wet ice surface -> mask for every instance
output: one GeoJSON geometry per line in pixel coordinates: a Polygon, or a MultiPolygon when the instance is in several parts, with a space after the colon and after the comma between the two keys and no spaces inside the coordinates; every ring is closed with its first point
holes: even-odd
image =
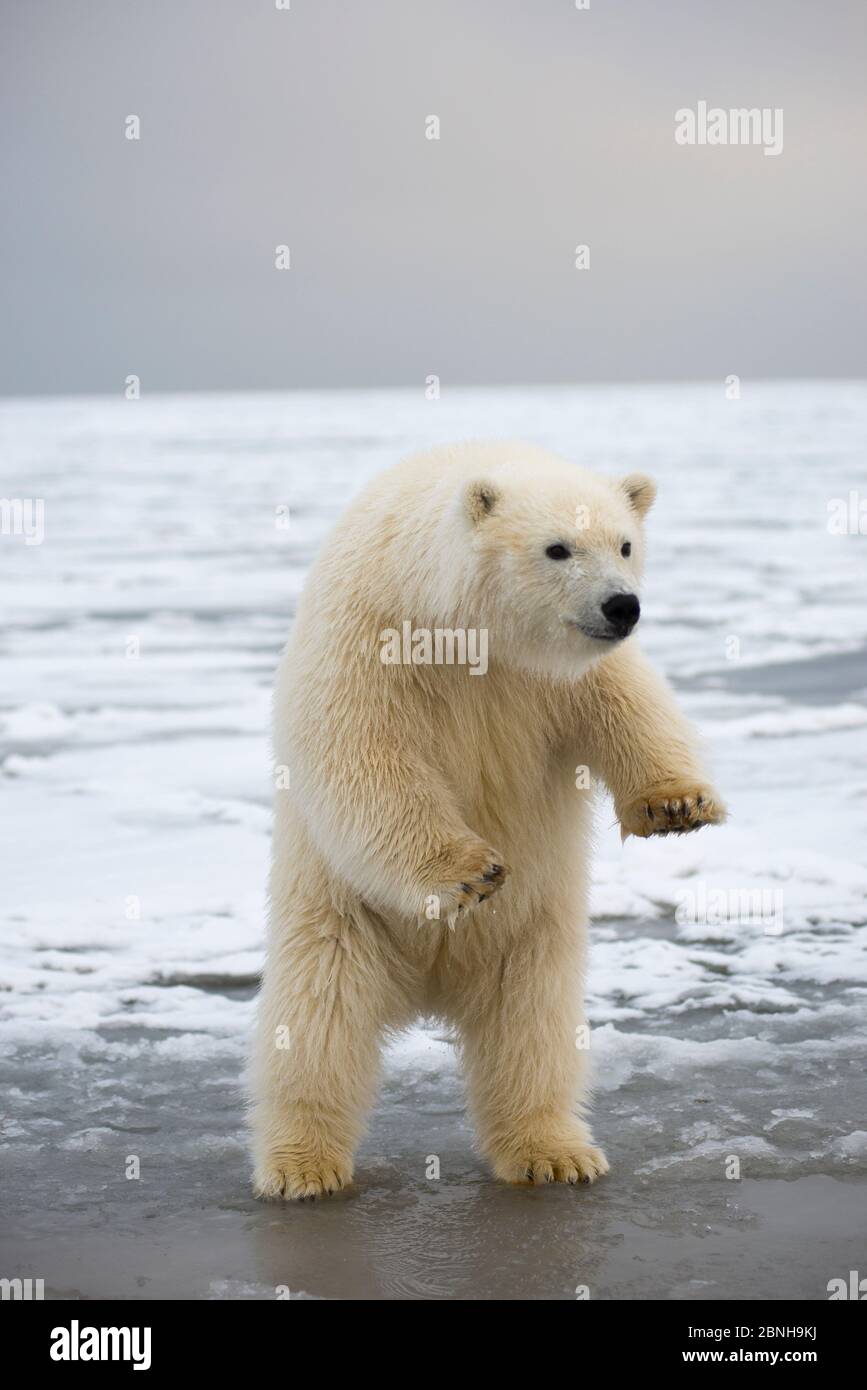
{"type": "Polygon", "coordinates": [[[3,1170],[3,1276],[43,1277],[52,1296],[271,1298],[285,1285],[293,1297],[570,1298],[585,1284],[593,1297],[825,1298],[827,1281],[863,1266],[867,1120],[864,1074],[867,893],[867,625],[864,605],[867,537],[827,533],[827,500],[867,489],[867,395],[861,385],[754,386],[736,403],[713,387],[461,392],[434,404],[409,393],[10,403],[0,406],[3,495],[46,498],[45,543],[0,537],[3,606],[0,784],[7,848],[0,919],[0,1160],[3,1170]],[[239,1083],[262,944],[270,791],[266,737],[271,676],[311,554],[335,516],[370,475],[428,440],[497,435],[529,436],[607,472],[647,469],[660,479],[660,498],[652,517],[642,639],[704,731],[733,819],[722,831],[621,847],[609,802],[599,804],[589,994],[598,1132],[613,1174],[589,1190],[497,1188],[475,1156],[452,1047],[434,1024],[395,1043],[353,1191],[329,1203],[282,1209],[249,1199],[239,1083]],[[781,931],[702,910],[751,892],[781,931]],[[141,1179],[125,1179],[129,1155],[141,1158],[141,1179]]]}

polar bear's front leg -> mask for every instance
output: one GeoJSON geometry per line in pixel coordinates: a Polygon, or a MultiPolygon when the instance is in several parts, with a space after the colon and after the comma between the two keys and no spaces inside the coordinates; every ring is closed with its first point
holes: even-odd
{"type": "Polygon", "coordinates": [[[641,837],[693,831],[707,825],[721,824],[726,818],[726,807],[703,771],[695,732],[682,714],[667,683],[652,668],[638,648],[629,643],[602,659],[574,688],[572,716],[579,743],[579,757],[588,756],[591,767],[611,789],[624,840],[629,834],[641,837]]]}
{"type": "Polygon", "coordinates": [[[423,750],[427,726],[423,715],[396,721],[391,702],[380,710],[383,690],[378,687],[340,706],[345,721],[352,712],[354,725],[333,719],[324,733],[321,726],[305,727],[300,763],[293,773],[310,834],[320,854],[355,892],[378,910],[413,920],[425,916],[432,904],[442,919],[466,913],[501,889],[509,874],[500,852],[484,840],[463,820],[454,790],[423,750]]]}
{"type": "Polygon", "coordinates": [[[608,1162],[580,1116],[586,1085],[587,1040],[583,1012],[580,945],[559,922],[535,919],[494,966],[486,1004],[459,1021],[469,1093],[481,1147],[499,1180],[517,1183],[589,1183],[608,1171],[608,1162]]]}

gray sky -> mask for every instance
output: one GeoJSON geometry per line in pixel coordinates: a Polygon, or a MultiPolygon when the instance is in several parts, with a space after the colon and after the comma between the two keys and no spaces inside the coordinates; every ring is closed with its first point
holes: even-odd
{"type": "Polygon", "coordinates": [[[289,12],[259,0],[3,0],[1,109],[3,214],[0,242],[3,392],[121,392],[128,373],[140,375],[143,390],[415,384],[434,372],[447,384],[705,377],[858,376],[867,374],[865,302],[867,4],[858,0],[595,0],[582,12],[569,0],[292,0],[289,12]],[[783,153],[767,157],[760,146],[678,146],[674,112],[703,100],[712,106],[784,108],[783,153]],[[141,140],[126,140],[123,123],[133,113],[141,120],[141,140]],[[290,245],[291,270],[274,269],[276,245],[290,245]],[[590,269],[574,269],[578,243],[590,246],[590,269]],[[425,139],[425,118],[439,116],[441,140],[425,139]]]}

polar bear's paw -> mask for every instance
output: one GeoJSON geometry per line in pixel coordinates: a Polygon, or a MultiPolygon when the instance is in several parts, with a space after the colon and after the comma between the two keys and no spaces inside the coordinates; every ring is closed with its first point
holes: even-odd
{"type": "Polygon", "coordinates": [[[630,803],[620,815],[622,840],[626,839],[630,834],[643,839],[653,835],[684,834],[704,826],[721,824],[726,818],[726,809],[720,797],[711,788],[704,786],[669,787],[644,794],[630,803]]]}
{"type": "Polygon", "coordinates": [[[460,916],[488,900],[503,886],[509,871],[498,852],[483,843],[479,842],[470,846],[461,848],[447,867],[451,881],[441,886],[438,892],[441,916],[448,919],[460,916]]]}
{"type": "Polygon", "coordinates": [[[494,1170],[497,1178],[510,1183],[538,1185],[555,1182],[573,1185],[591,1183],[609,1171],[609,1165],[603,1151],[594,1145],[579,1132],[569,1136],[558,1132],[547,1139],[541,1135],[494,1156],[494,1170]]]}
{"type": "Polygon", "coordinates": [[[268,1199],[301,1200],[317,1198],[332,1194],[350,1185],[353,1173],[351,1163],[337,1156],[312,1159],[299,1156],[283,1155],[262,1160],[256,1167],[253,1178],[253,1196],[268,1199]]]}

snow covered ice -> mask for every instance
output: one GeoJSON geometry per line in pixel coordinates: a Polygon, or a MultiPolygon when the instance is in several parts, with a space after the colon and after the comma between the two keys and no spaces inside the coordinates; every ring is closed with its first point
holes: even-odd
{"type": "Polygon", "coordinates": [[[50,1297],[272,1298],[279,1284],[299,1297],[570,1298],[585,1284],[593,1297],[826,1298],[827,1281],[865,1265],[867,962],[867,536],[828,531],[829,501],[867,492],[867,392],[861,383],[745,384],[736,402],[719,385],[465,390],[429,402],[422,391],[11,401],[0,404],[3,497],[45,499],[43,543],[0,535],[3,608],[0,761],[4,857],[0,958],[2,1276],[43,1277],[50,1297]],[[415,1028],[389,1048],[380,1102],[358,1162],[356,1189],[328,1203],[284,1209],[251,1201],[240,1082],[262,954],[271,789],[267,735],[272,674],[311,555],[336,516],[371,475],[427,442],[499,435],[529,437],[595,469],[656,475],[640,638],[705,734],[732,819],[722,831],[622,845],[609,801],[599,800],[588,991],[596,1096],[593,1125],[612,1162],[612,1176],[588,1191],[497,1188],[474,1153],[451,1043],[436,1024],[415,1028]],[[776,925],[724,908],[747,900],[774,906],[776,925]],[[129,1156],[140,1158],[141,1178],[126,1178],[129,1156]]]}

